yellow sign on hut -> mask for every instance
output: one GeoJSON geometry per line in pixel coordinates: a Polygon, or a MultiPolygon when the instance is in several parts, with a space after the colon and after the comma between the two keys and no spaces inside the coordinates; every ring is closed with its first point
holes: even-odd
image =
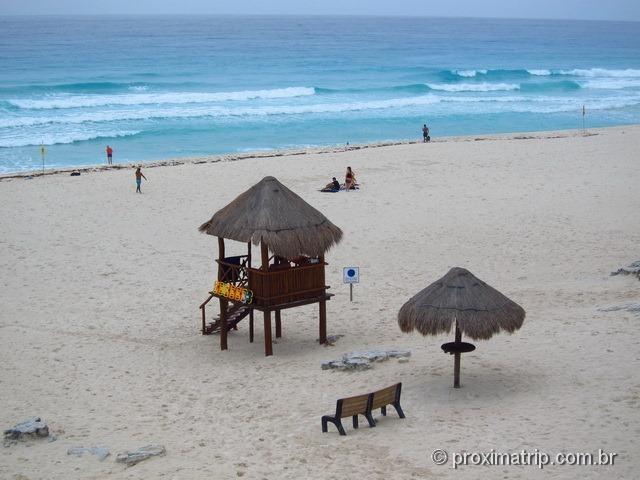
{"type": "Polygon", "coordinates": [[[220,281],[216,281],[214,285],[213,294],[227,298],[231,300],[241,302],[245,304],[251,304],[253,300],[253,295],[252,291],[246,288],[236,286],[230,283],[220,281]]]}

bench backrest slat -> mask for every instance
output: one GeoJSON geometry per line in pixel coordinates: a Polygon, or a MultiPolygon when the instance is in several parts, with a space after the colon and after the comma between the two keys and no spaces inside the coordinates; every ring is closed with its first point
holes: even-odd
{"type": "Polygon", "coordinates": [[[376,409],[394,403],[397,399],[398,389],[401,384],[396,384],[373,393],[373,399],[371,408],[376,409]]]}
{"type": "MultiPolygon", "coordinates": [[[[369,399],[369,394],[364,394],[366,395],[362,395],[346,398],[341,400],[341,410],[336,413],[342,418],[352,416],[358,414],[364,414],[367,410],[369,399]]],[[[340,410],[340,404],[337,409],[340,410]]]]}

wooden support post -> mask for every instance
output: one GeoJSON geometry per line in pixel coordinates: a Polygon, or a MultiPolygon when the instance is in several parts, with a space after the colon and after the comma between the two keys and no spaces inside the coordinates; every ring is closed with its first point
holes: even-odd
{"type": "Polygon", "coordinates": [[[327,341],[326,322],[326,300],[322,299],[319,303],[319,343],[324,345],[327,341]]]}
{"type": "Polygon", "coordinates": [[[271,318],[271,311],[264,311],[264,332],[265,352],[265,356],[269,356],[273,355],[272,341],[271,318]]]}
{"type": "Polygon", "coordinates": [[[280,338],[282,336],[281,327],[281,311],[276,309],[275,314],[275,322],[276,338],[280,338]]]}
{"type": "Polygon", "coordinates": [[[228,300],[224,299],[220,299],[220,346],[221,350],[228,350],[227,341],[227,320],[228,300]]]}
{"type": "MultiPolygon", "coordinates": [[[[218,242],[219,254],[218,259],[220,260],[224,260],[225,256],[225,247],[224,238],[220,237],[218,237],[218,242]]],[[[223,279],[223,266],[219,264],[218,267],[218,280],[222,281],[223,279]]]]}
{"type": "Polygon", "coordinates": [[[249,337],[250,343],[253,343],[254,339],[254,318],[253,309],[252,309],[249,314],[249,337]]]}
{"type": "MultiPolygon", "coordinates": [[[[319,303],[319,343],[322,345],[326,344],[327,340],[326,317],[326,300],[324,294],[327,292],[323,291],[323,299],[319,303]]],[[[319,256],[319,261],[322,266],[322,285],[326,287],[325,276],[325,260],[324,255],[319,256]]]]}
{"type": "MultiPolygon", "coordinates": [[[[272,339],[271,320],[271,312],[267,310],[264,313],[264,332],[265,352],[265,356],[269,356],[273,355],[272,339]]],[[[263,271],[268,271],[269,267],[269,253],[268,246],[263,240],[261,243],[261,259],[262,263],[261,267],[263,271]]]]}
{"type": "MultiPolygon", "coordinates": [[[[461,353],[457,351],[454,355],[454,388],[460,388],[460,375],[461,353]]],[[[455,342],[460,344],[461,340],[461,333],[456,320],[455,342]]]]}
{"type": "Polygon", "coordinates": [[[205,307],[203,304],[201,308],[202,314],[202,335],[205,335],[206,327],[206,322],[205,307]]]}
{"type": "Polygon", "coordinates": [[[262,262],[261,266],[262,270],[267,271],[269,266],[269,254],[268,247],[263,241],[261,244],[261,260],[262,262]]]}

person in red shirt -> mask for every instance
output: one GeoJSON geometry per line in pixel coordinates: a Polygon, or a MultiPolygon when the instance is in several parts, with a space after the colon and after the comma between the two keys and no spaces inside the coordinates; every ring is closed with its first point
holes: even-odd
{"type": "Polygon", "coordinates": [[[106,148],[107,159],[108,165],[112,165],[112,158],[113,150],[108,144],[106,148]]]}

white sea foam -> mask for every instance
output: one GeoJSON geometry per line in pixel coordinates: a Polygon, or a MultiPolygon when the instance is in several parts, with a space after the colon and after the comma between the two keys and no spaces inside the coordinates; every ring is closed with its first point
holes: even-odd
{"type": "Polygon", "coordinates": [[[457,95],[453,96],[441,96],[433,94],[418,96],[382,100],[341,103],[327,103],[300,105],[269,105],[258,107],[229,107],[202,105],[161,106],[150,108],[124,109],[76,113],[53,116],[31,116],[13,117],[0,119],[0,128],[9,129],[2,135],[9,136],[11,132],[23,127],[54,128],[58,125],[98,124],[103,123],[143,120],[191,118],[213,118],[217,119],[251,117],[256,118],[277,115],[339,114],[348,112],[369,111],[385,111],[384,115],[404,115],[409,110],[435,112],[445,115],[452,114],[506,112],[554,112],[571,111],[584,103],[592,110],[618,108],[640,104],[640,95],[624,95],[599,99],[583,99],[578,101],[573,97],[539,96],[515,96],[501,97],[457,95]]]}
{"type": "Polygon", "coordinates": [[[442,84],[428,83],[426,84],[430,89],[451,92],[478,92],[501,91],[508,91],[517,90],[521,87],[517,84],[507,83],[471,83],[449,84],[442,84]]]}
{"type": "Polygon", "coordinates": [[[280,105],[257,107],[245,107],[227,108],[218,106],[198,105],[133,109],[111,110],[68,114],[48,117],[34,117],[28,116],[0,119],[0,128],[7,128],[55,124],[81,124],[91,122],[95,123],[119,121],[159,119],[164,118],[185,118],[208,117],[290,115],[324,113],[335,113],[364,110],[399,108],[437,103],[439,99],[432,95],[363,102],[298,105],[291,106],[285,105],[280,105]]]}
{"type": "Polygon", "coordinates": [[[548,76],[552,74],[551,70],[545,69],[527,69],[527,71],[530,75],[539,76],[548,76]]]}
{"type": "Polygon", "coordinates": [[[144,93],[113,95],[54,95],[38,99],[7,99],[8,103],[23,109],[59,109],[110,106],[127,106],[157,104],[186,104],[209,103],[229,101],[242,101],[256,99],[275,99],[314,95],[314,88],[306,87],[291,87],[278,89],[229,92],[178,92],[156,93],[144,93]]]}
{"type": "Polygon", "coordinates": [[[607,89],[616,90],[628,88],[636,88],[640,87],[640,78],[621,78],[615,77],[613,78],[599,78],[585,81],[582,85],[584,88],[599,89],[607,89]]]}
{"type": "Polygon", "coordinates": [[[479,74],[487,74],[488,70],[481,69],[483,70],[453,70],[452,73],[461,77],[465,77],[467,78],[474,77],[479,74]]]}
{"type": "Polygon", "coordinates": [[[0,134],[0,147],[20,147],[44,144],[45,145],[70,144],[75,142],[91,140],[102,138],[114,138],[132,136],[141,133],[140,131],[108,131],[94,132],[83,130],[82,131],[50,132],[36,134],[29,132],[22,132],[18,134],[13,134],[5,138],[0,134]]]}
{"type": "Polygon", "coordinates": [[[556,73],[564,75],[568,75],[584,77],[609,77],[628,78],[633,77],[635,78],[640,77],[640,70],[636,69],[614,69],[593,68],[589,69],[579,69],[563,70],[553,71],[556,73]]]}

